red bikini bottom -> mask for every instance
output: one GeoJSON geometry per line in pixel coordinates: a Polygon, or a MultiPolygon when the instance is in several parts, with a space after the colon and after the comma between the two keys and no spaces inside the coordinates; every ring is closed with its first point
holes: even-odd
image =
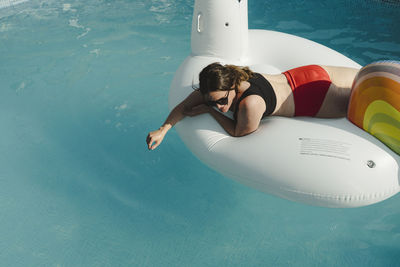
{"type": "Polygon", "coordinates": [[[331,84],[330,78],[327,72],[321,67],[317,65],[310,65],[296,68],[287,71],[283,73],[286,77],[292,89],[294,97],[295,107],[295,116],[316,116],[323,103],[326,94],[331,84]]]}

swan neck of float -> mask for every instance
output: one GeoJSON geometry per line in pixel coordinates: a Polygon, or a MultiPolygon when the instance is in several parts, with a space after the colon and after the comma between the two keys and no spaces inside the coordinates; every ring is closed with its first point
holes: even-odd
{"type": "Polygon", "coordinates": [[[248,15],[247,0],[195,0],[194,11],[192,25],[191,42],[192,56],[204,56],[220,58],[227,61],[231,61],[240,62],[245,60],[247,56],[248,46],[248,15]]]}

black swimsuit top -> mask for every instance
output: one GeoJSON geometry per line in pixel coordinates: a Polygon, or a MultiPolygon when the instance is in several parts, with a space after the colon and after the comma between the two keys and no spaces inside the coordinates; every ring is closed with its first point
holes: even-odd
{"type": "Polygon", "coordinates": [[[261,118],[263,118],[271,114],[275,110],[276,106],[276,96],[272,86],[264,76],[258,73],[254,73],[252,78],[249,79],[250,86],[242,95],[237,101],[235,110],[234,115],[234,119],[237,120],[237,114],[240,102],[246,97],[250,95],[257,95],[261,96],[264,100],[266,104],[266,110],[261,118]]]}

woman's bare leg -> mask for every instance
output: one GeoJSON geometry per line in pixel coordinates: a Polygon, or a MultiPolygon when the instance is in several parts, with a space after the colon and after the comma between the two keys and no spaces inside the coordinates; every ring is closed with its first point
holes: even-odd
{"type": "Polygon", "coordinates": [[[341,67],[325,66],[321,66],[326,70],[330,77],[332,83],[326,95],[322,105],[316,117],[326,118],[345,117],[347,112],[347,109],[351,92],[351,88],[355,77],[359,70],[354,68],[341,67]]]}

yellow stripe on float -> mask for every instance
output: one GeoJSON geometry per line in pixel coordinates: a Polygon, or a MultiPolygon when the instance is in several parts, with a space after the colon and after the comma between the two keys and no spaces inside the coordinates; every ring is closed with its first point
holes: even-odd
{"type": "Polygon", "coordinates": [[[389,124],[383,123],[375,123],[371,128],[371,129],[370,133],[375,136],[375,135],[380,134],[384,134],[396,140],[400,141],[400,129],[396,127],[389,124]]]}
{"type": "MultiPolygon", "coordinates": [[[[391,105],[388,103],[382,100],[375,100],[368,106],[366,111],[364,115],[363,125],[363,129],[367,131],[368,131],[368,127],[372,117],[376,114],[379,113],[384,114],[400,122],[400,111],[399,111],[391,105]]],[[[397,138],[399,138],[399,134],[397,138]]]]}

